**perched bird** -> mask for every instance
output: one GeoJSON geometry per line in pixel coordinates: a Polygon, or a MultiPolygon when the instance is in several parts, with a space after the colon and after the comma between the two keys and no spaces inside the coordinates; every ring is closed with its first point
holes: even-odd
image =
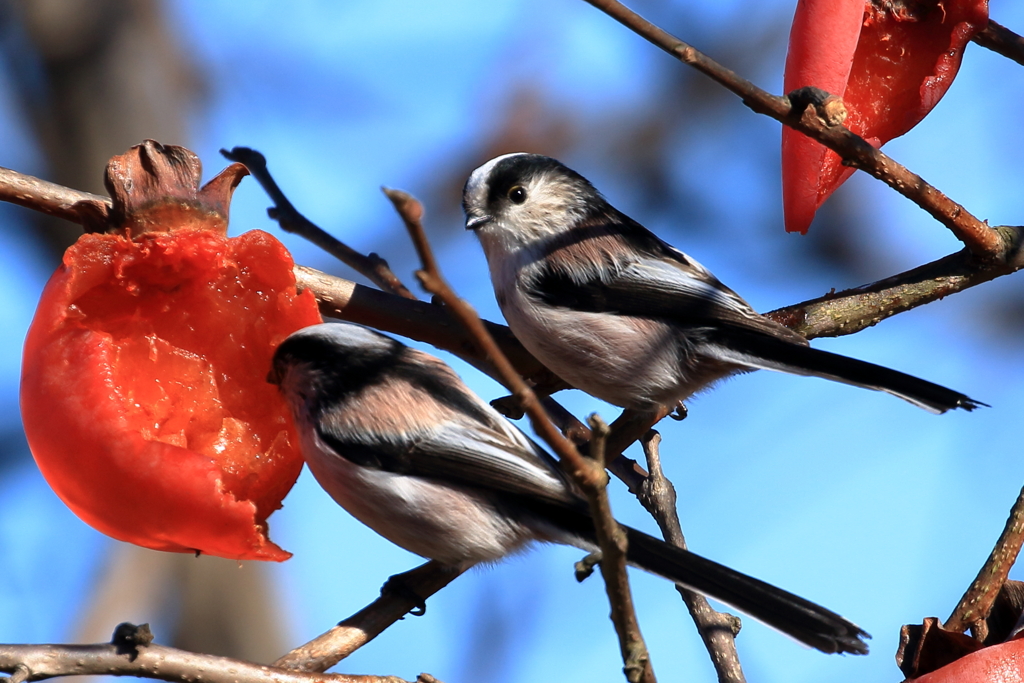
{"type": "MultiPolygon", "coordinates": [[[[563,543],[591,551],[598,547],[588,506],[549,455],[467,388],[454,371],[440,360],[373,331],[352,324],[330,323],[306,328],[291,335],[277,348],[269,380],[277,384],[291,409],[308,466],[322,487],[349,513],[392,542],[418,555],[460,568],[499,559],[536,541],[563,543]]],[[[629,562],[634,565],[726,603],[823,652],[867,653],[866,633],[846,619],[818,605],[626,526],[629,562]]]]}
{"type": "Polygon", "coordinates": [[[668,244],[616,209],[583,177],[552,158],[518,152],[498,157],[475,169],[465,185],[463,200],[467,229],[476,232],[487,259],[496,298],[513,333],[534,356],[565,381],[612,404],[642,410],[673,408],[691,395],[730,375],[760,369],[815,376],[889,393],[932,412],[941,413],[954,408],[973,409],[983,404],[958,392],[885,367],[812,348],[802,336],[761,315],[699,263],[668,244]]]}

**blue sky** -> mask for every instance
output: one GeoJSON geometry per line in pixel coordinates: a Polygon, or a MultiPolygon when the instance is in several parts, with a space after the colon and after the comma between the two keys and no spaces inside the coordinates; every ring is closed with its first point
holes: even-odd
{"type": "MultiPolygon", "coordinates": [[[[871,273],[861,282],[800,259],[802,238],[782,233],[778,175],[778,123],[754,115],[736,99],[714,121],[696,118],[701,102],[671,102],[684,122],[693,116],[705,126],[686,133],[686,153],[673,158],[671,178],[699,200],[689,216],[649,209],[642,191],[598,140],[600,128],[660,105],[672,69],[685,68],[579,1],[303,2],[292,4],[179,1],[171,3],[173,19],[211,81],[209,101],[194,118],[191,144],[211,175],[225,164],[216,150],[244,144],[264,151],[284,190],[308,216],[359,250],[381,252],[408,283],[416,264],[380,186],[398,187],[431,199],[425,225],[438,236],[440,263],[457,289],[487,317],[500,321],[479,247],[458,225],[458,192],[438,191],[439,175],[472,171],[501,122],[504,108],[524,82],[541,91],[550,107],[574,110],[581,138],[564,161],[592,179],[613,203],[704,263],[761,311],[879,278],[958,250],[956,240],[915,206],[861,173],[840,190],[865,219],[855,226],[878,256],[871,273]]],[[[687,421],[662,425],[665,468],[677,486],[683,527],[694,550],[826,605],[850,617],[875,636],[869,657],[834,657],[808,650],[748,619],[738,643],[750,680],[822,681],[900,680],[892,661],[900,625],[948,614],[985,559],[1024,480],[1017,424],[1024,401],[1024,362],[1019,341],[997,333],[988,299],[1019,290],[1019,277],[1011,277],[895,318],[854,336],[814,344],[929,378],[992,404],[992,409],[935,417],[890,397],[828,382],[761,372],[734,379],[693,402],[687,421]]],[[[579,551],[546,546],[493,567],[476,569],[430,601],[427,617],[404,620],[337,668],[342,671],[414,677],[421,670],[455,683],[486,673],[492,681],[547,680],[555,670],[571,680],[618,680],[621,665],[600,580],[577,585],[571,572],[579,551]],[[506,634],[514,639],[505,659],[473,666],[482,640],[506,634]]],[[[1022,68],[973,45],[948,96],[920,127],[885,149],[992,224],[1019,222],[1022,68]]],[[[102,559],[114,543],[80,523],[51,493],[28,458],[0,478],[0,643],[65,640],[102,559]]],[[[370,601],[384,578],[419,562],[353,521],[305,474],[271,521],[273,537],[296,557],[272,570],[282,590],[293,643],[303,642],[370,601]]],[[[9,332],[0,339],[0,432],[16,429],[20,345],[40,290],[56,264],[25,239],[19,211],[0,206],[0,309],[9,332]]],[[[638,572],[633,574],[641,624],[661,680],[715,680],[702,646],[671,585],[638,572]]],[[[794,2],[735,2],[640,6],[696,47],[754,26],[787,26],[794,2]]],[[[44,173],[8,100],[7,85],[0,80],[0,165],[44,173]]],[[[254,182],[246,180],[232,208],[232,230],[276,229],[265,217],[266,200],[254,182]]],[[[735,67],[770,91],[780,91],[785,42],[769,42],[757,59],[735,67]]],[[[650,531],[654,525],[621,487],[613,484],[613,504],[620,520],[650,531]]],[[[284,235],[298,262],[352,276],[310,247],[284,235]]],[[[563,400],[579,417],[595,410],[611,420],[615,409],[574,391],[563,400]]],[[[992,18],[1024,30],[1024,7],[992,0],[992,18]]],[[[470,385],[488,400],[502,389],[461,362],[452,361],[470,385]]],[[[17,438],[0,448],[24,450],[17,438]]]]}

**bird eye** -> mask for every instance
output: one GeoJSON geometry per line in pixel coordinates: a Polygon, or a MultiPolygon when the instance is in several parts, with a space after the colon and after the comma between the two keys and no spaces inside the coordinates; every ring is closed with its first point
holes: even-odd
{"type": "Polygon", "coordinates": [[[521,186],[513,186],[508,192],[508,197],[514,204],[522,204],[526,201],[527,195],[525,188],[521,186]]]}

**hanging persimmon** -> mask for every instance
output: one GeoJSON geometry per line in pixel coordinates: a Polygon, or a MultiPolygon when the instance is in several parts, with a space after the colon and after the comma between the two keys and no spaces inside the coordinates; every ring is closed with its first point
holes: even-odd
{"type": "Polygon", "coordinates": [[[111,537],[159,550],[201,553],[236,559],[286,560],[290,555],[268,539],[266,521],[294,484],[302,465],[296,434],[276,388],[265,381],[274,348],[290,333],[321,320],[311,292],[297,293],[290,254],[273,236],[256,230],[228,239],[226,229],[231,194],[247,170],[235,163],[199,190],[201,166],[197,157],[186,149],[148,141],[109,161],[106,179],[114,204],[102,233],[85,233],[64,255],[63,262],[45,288],[25,343],[21,390],[21,410],[29,446],[42,473],[55,492],[80,518],[111,537]]]}
{"type": "MultiPolygon", "coordinates": [[[[798,0],[790,35],[783,85],[787,93],[810,85],[842,98],[848,115],[845,125],[877,148],[912,129],[930,112],[950,87],[958,71],[966,44],[988,24],[988,0],[798,0]]],[[[782,181],[786,231],[806,233],[817,209],[855,170],[844,166],[838,154],[792,128],[782,127],[782,181]]]]}

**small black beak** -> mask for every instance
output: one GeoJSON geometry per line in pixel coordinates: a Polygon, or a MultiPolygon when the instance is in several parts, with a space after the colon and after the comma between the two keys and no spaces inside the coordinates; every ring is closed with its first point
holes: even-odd
{"type": "Polygon", "coordinates": [[[465,229],[474,231],[493,220],[493,217],[489,215],[481,215],[477,216],[467,217],[465,229]]]}

